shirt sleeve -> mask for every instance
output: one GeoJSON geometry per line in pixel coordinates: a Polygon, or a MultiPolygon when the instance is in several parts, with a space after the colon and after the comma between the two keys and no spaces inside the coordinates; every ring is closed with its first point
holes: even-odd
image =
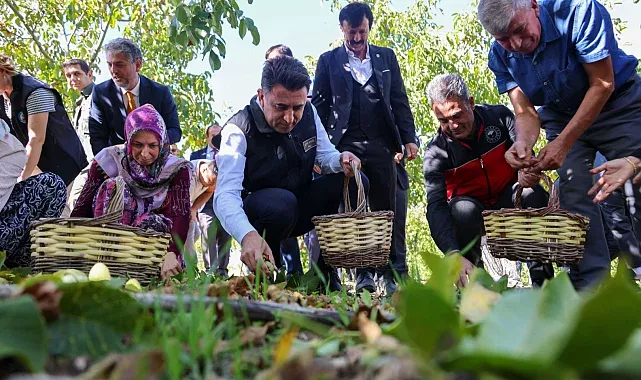
{"type": "Polygon", "coordinates": [[[51,90],[44,88],[39,88],[35,90],[27,97],[26,104],[28,115],[32,115],[40,113],[50,113],[55,112],[56,99],[55,96],[51,90]]]}
{"type": "Polygon", "coordinates": [[[612,21],[608,12],[605,7],[595,0],[580,1],[576,6],[572,36],[578,59],[582,63],[592,63],[606,58],[611,55],[611,49],[615,44],[615,38],[612,21]]]}
{"type": "Polygon", "coordinates": [[[497,50],[502,48],[495,43],[494,42],[488,56],[488,66],[495,76],[495,81],[499,94],[505,93],[518,86],[518,85],[502,59],[501,60],[500,54],[497,50]]]}
{"type": "Polygon", "coordinates": [[[427,148],[424,157],[423,170],[426,183],[427,201],[427,218],[431,235],[439,249],[444,253],[446,253],[460,249],[454,233],[454,223],[451,216],[449,205],[447,201],[447,194],[444,170],[444,163],[447,159],[447,152],[431,143],[427,148]]]}
{"type": "Polygon", "coordinates": [[[327,133],[314,106],[312,105],[316,127],[317,141],[316,162],[319,166],[324,174],[338,173],[342,171],[342,167],[340,161],[340,153],[330,141],[327,133]]]}
{"type": "Polygon", "coordinates": [[[246,159],[247,142],[244,134],[236,125],[228,124],[221,130],[221,148],[216,156],[216,160],[219,169],[216,190],[214,196],[214,210],[224,229],[231,234],[240,243],[246,234],[255,230],[249,221],[243,209],[243,202],[241,196],[243,188],[244,171],[246,159]]]}

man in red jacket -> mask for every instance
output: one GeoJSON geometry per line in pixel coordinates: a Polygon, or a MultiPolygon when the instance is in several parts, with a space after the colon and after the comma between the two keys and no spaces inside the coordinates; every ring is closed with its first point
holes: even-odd
{"type": "MultiPolygon", "coordinates": [[[[432,236],[439,248],[445,253],[459,252],[476,239],[476,243],[463,255],[463,264],[457,286],[465,286],[468,277],[476,266],[482,267],[480,243],[483,227],[482,211],[488,209],[513,208],[517,181],[529,185],[523,192],[522,207],[546,207],[549,195],[538,183],[538,176],[518,172],[505,161],[505,153],[514,142],[514,114],[504,105],[475,104],[463,79],[458,74],[443,74],[434,78],[428,86],[428,96],[432,109],[438,120],[440,127],[425,152],[423,169],[427,188],[427,216],[432,236]]],[[[551,264],[544,265],[529,263],[532,284],[541,285],[545,279],[554,276],[551,264]]]]}

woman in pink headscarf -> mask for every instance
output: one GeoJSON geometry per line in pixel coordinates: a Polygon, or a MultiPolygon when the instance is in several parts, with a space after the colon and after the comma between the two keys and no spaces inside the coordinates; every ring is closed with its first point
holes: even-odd
{"type": "Polygon", "coordinates": [[[98,217],[110,211],[123,209],[123,215],[120,222],[127,225],[171,234],[173,239],[163,263],[161,274],[163,278],[179,273],[185,265],[175,240],[186,241],[190,217],[190,169],[189,162],[171,154],[164,121],[159,113],[151,105],[147,104],[134,110],[127,116],[124,127],[126,144],[105,148],[97,155],[91,165],[87,181],[71,215],[73,217],[98,217]]]}

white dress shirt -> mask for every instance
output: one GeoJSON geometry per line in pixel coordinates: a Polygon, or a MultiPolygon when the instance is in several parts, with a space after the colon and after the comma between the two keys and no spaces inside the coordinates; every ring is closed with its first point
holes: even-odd
{"type": "Polygon", "coordinates": [[[140,107],[140,85],[141,79],[140,81],[140,76],[138,76],[138,82],[134,88],[130,90],[124,89],[126,88],[119,87],[121,91],[122,95],[123,102],[126,106],[126,93],[129,91],[133,94],[136,107],[136,108],[140,107]]]}
{"type": "Polygon", "coordinates": [[[367,44],[366,57],[362,62],[345,44],[345,47],[347,54],[352,76],[357,82],[363,85],[369,80],[372,75],[373,70],[371,61],[370,54],[369,44],[367,44]]]}
{"type": "MultiPolygon", "coordinates": [[[[216,157],[219,171],[216,190],[214,196],[214,210],[224,229],[240,243],[246,234],[255,230],[244,213],[241,195],[243,188],[244,173],[246,158],[247,142],[244,134],[237,125],[227,124],[222,130],[221,147],[216,157]]],[[[340,154],[329,140],[327,133],[318,116],[316,109],[312,106],[316,128],[317,139],[316,162],[324,174],[328,174],[341,172],[340,154]]]]}

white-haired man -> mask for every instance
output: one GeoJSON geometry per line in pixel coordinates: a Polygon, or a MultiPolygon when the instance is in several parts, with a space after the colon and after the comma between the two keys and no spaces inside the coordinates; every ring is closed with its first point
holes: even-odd
{"type": "MultiPolygon", "coordinates": [[[[538,176],[518,171],[507,163],[504,155],[514,143],[514,114],[504,105],[475,104],[463,79],[458,74],[443,74],[434,78],[428,85],[428,97],[433,111],[439,122],[437,134],[427,147],[424,158],[424,173],[427,189],[427,216],[431,234],[437,245],[445,253],[458,252],[476,241],[468,252],[464,253],[462,267],[457,286],[465,286],[475,266],[483,267],[480,242],[483,226],[482,211],[489,209],[514,208],[517,180],[529,184],[523,192],[522,207],[546,207],[549,196],[538,183],[538,176]]],[[[544,265],[529,263],[531,280],[536,287],[554,275],[551,264],[544,265]]]]}
{"type": "MultiPolygon", "coordinates": [[[[587,194],[593,184],[591,169],[598,150],[609,160],[629,156],[641,146],[641,79],[636,73],[638,58],[625,54],[618,46],[609,12],[597,0],[481,0],[478,7],[478,17],[484,28],[496,38],[489,54],[489,66],[496,76],[496,84],[500,93],[507,93],[514,108],[516,140],[505,156],[511,166],[534,173],[557,169],[560,180],[560,202],[563,209],[581,214],[590,219],[583,260],[571,267],[570,276],[576,289],[582,289],[595,284],[610,271],[610,260],[599,209],[587,194]],[[548,144],[535,159],[532,154],[532,149],[539,135],[541,127],[545,128],[548,144]]],[[[641,196],[638,183],[633,188],[635,224],[641,219],[641,196]]],[[[635,257],[633,265],[641,267],[641,257],[635,257]]],[[[629,165],[637,167],[631,160],[629,165]]]]}

